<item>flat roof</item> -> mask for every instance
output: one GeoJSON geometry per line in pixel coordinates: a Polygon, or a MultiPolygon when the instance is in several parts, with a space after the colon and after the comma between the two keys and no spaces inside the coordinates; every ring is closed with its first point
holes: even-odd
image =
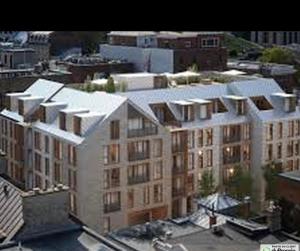
{"type": "Polygon", "coordinates": [[[235,100],[245,100],[246,98],[246,97],[234,95],[227,95],[223,96],[223,97],[235,100]]]}
{"type": "Polygon", "coordinates": [[[281,177],[285,178],[299,182],[300,182],[300,170],[295,171],[287,172],[286,172],[278,174],[281,177]]]}
{"type": "Polygon", "coordinates": [[[158,74],[146,72],[139,72],[135,73],[127,73],[117,74],[113,74],[113,76],[120,77],[151,77],[149,76],[153,77],[158,75],[158,74]]]}

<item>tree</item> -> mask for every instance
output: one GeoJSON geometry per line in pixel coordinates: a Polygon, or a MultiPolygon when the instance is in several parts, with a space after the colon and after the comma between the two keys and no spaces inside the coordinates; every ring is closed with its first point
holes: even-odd
{"type": "Polygon", "coordinates": [[[283,48],[278,47],[274,47],[272,48],[268,48],[264,50],[260,59],[260,61],[267,63],[271,63],[288,64],[293,64],[294,60],[294,57],[292,53],[288,50],[283,48]]]}
{"type": "Polygon", "coordinates": [[[282,170],[282,169],[281,165],[276,165],[275,161],[271,163],[266,165],[262,167],[264,171],[264,178],[266,182],[265,198],[268,200],[277,200],[278,198],[277,190],[278,182],[277,176],[282,170]]]}
{"type": "Polygon", "coordinates": [[[237,199],[242,200],[247,196],[250,196],[252,192],[252,188],[253,180],[249,171],[242,166],[240,165],[236,165],[232,170],[232,174],[229,178],[227,182],[225,182],[225,185],[227,193],[231,196],[237,199]]]}
{"type": "Polygon", "coordinates": [[[112,77],[109,77],[107,81],[106,87],[105,88],[106,92],[110,93],[114,93],[116,91],[114,81],[112,77]]]}
{"type": "Polygon", "coordinates": [[[201,196],[205,197],[215,192],[215,182],[212,171],[208,170],[205,170],[203,173],[199,182],[199,191],[201,196]]]}

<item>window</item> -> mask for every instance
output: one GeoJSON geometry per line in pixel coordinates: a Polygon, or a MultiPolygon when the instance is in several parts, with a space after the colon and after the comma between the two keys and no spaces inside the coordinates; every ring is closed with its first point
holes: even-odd
{"type": "Polygon", "coordinates": [[[49,163],[49,159],[47,158],[45,158],[45,175],[48,176],[49,176],[50,170],[49,171],[50,168],[49,163]]]}
{"type": "Polygon", "coordinates": [[[218,47],[219,45],[219,38],[206,38],[201,40],[202,42],[202,47],[218,47]]]}
{"type": "Polygon", "coordinates": [[[131,189],[129,190],[128,191],[128,200],[127,204],[129,209],[133,208],[134,206],[134,191],[135,190],[131,189]]]}
{"type": "Polygon", "coordinates": [[[194,168],[194,153],[189,153],[188,156],[188,168],[189,170],[193,170],[194,168]]]}
{"type": "Polygon", "coordinates": [[[154,157],[162,157],[162,143],[163,145],[162,139],[155,139],[153,142],[153,151],[154,157]]]}
{"type": "Polygon", "coordinates": [[[280,122],[278,124],[278,138],[281,139],[283,135],[283,124],[284,123],[280,122]]]}
{"type": "Polygon", "coordinates": [[[49,153],[49,137],[47,136],[44,137],[45,147],[45,153],[49,153]]]}
{"type": "Polygon", "coordinates": [[[296,136],[300,136],[300,120],[296,120],[295,123],[295,134],[296,136]]]}
{"type": "Polygon", "coordinates": [[[206,150],[207,165],[207,167],[212,167],[213,165],[213,157],[212,159],[213,155],[213,151],[210,149],[208,150],[206,150]]]}
{"type": "Polygon", "coordinates": [[[145,186],[143,189],[143,201],[144,205],[146,205],[150,204],[150,188],[149,186],[145,186]]]}
{"type": "Polygon", "coordinates": [[[175,152],[179,152],[183,150],[183,141],[182,136],[183,138],[183,133],[181,132],[173,132],[172,135],[172,151],[175,152]]]}
{"type": "Polygon", "coordinates": [[[183,171],[184,167],[184,162],[183,155],[181,154],[175,154],[177,155],[173,155],[173,170],[176,171],[183,171]]]}
{"type": "Polygon", "coordinates": [[[243,160],[245,161],[250,160],[250,146],[248,143],[247,145],[243,145],[243,160]]]}
{"type": "Polygon", "coordinates": [[[68,186],[75,191],[76,191],[77,187],[77,178],[76,171],[69,169],[68,172],[68,186]]]}
{"type": "Polygon", "coordinates": [[[9,126],[10,136],[12,139],[13,135],[13,123],[11,122],[9,122],[9,126]]]}
{"type": "Polygon", "coordinates": [[[155,185],[154,186],[154,203],[159,203],[163,201],[163,188],[162,184],[157,184],[155,185]]]}
{"type": "Polygon", "coordinates": [[[104,208],[104,212],[107,213],[117,211],[121,209],[121,193],[119,192],[111,192],[104,194],[103,199],[104,208]]]}
{"type": "Polygon", "coordinates": [[[120,186],[120,169],[118,168],[112,168],[114,169],[104,170],[104,187],[105,189],[110,188],[116,187],[120,186]]]}
{"type": "Polygon", "coordinates": [[[104,217],[103,220],[103,232],[106,233],[110,232],[110,217],[104,217]]]}
{"type": "Polygon", "coordinates": [[[60,183],[62,182],[61,177],[61,165],[59,163],[55,162],[54,165],[54,179],[56,183],[60,183]]]}
{"type": "Polygon", "coordinates": [[[188,122],[188,121],[192,121],[194,118],[194,107],[191,105],[186,105],[182,107],[183,115],[183,121],[188,122]]]}
{"type": "Polygon", "coordinates": [[[34,132],[34,147],[39,150],[41,150],[40,134],[39,132],[34,132]]]}
{"type": "Polygon", "coordinates": [[[249,140],[251,136],[250,135],[250,124],[244,124],[243,127],[243,139],[245,140],[249,140]]]}
{"type": "Polygon", "coordinates": [[[273,32],[273,44],[277,44],[277,32],[273,32]]]}
{"type": "Polygon", "coordinates": [[[40,173],[41,171],[41,155],[40,155],[37,153],[35,153],[34,157],[35,155],[35,170],[39,171],[40,173]]]}
{"type": "Polygon", "coordinates": [[[61,159],[62,157],[62,146],[60,141],[56,139],[53,140],[54,153],[54,157],[58,159],[61,159]]]}
{"type": "Polygon", "coordinates": [[[163,166],[162,161],[156,161],[158,162],[154,162],[154,169],[153,167],[154,171],[154,180],[162,179],[163,177],[163,166]]]}
{"type": "Polygon", "coordinates": [[[273,140],[273,124],[268,124],[266,127],[266,129],[267,131],[266,130],[267,140],[273,140]]]}
{"type": "Polygon", "coordinates": [[[244,115],[245,113],[245,100],[238,100],[237,99],[236,104],[237,115],[244,115]]]}
{"type": "Polygon", "coordinates": [[[265,160],[269,161],[272,160],[273,156],[273,145],[272,144],[268,144],[267,147],[267,159],[265,160]]]}
{"type": "Polygon", "coordinates": [[[144,164],[133,165],[128,167],[128,183],[129,185],[141,183],[150,181],[150,172],[149,163],[142,163],[144,164]]]}
{"type": "Polygon", "coordinates": [[[76,165],[76,148],[74,146],[70,145],[68,145],[68,163],[74,166],[76,165]]]}
{"type": "Polygon", "coordinates": [[[287,145],[287,157],[289,157],[293,156],[293,141],[289,141],[287,145]]]}
{"type": "Polygon", "coordinates": [[[202,147],[203,145],[203,130],[201,129],[199,130],[198,131],[198,147],[202,147]]]}
{"type": "Polygon", "coordinates": [[[299,150],[300,144],[300,140],[298,140],[294,142],[295,146],[295,150],[293,151],[295,151],[295,155],[298,156],[299,156],[299,152],[300,148],[299,150]]]}
{"type": "Polygon", "coordinates": [[[288,137],[293,137],[294,135],[294,125],[293,121],[288,121],[288,137]]]}
{"type": "Polygon", "coordinates": [[[202,170],[203,166],[203,151],[200,150],[198,156],[198,164],[199,168],[201,168],[202,170]]]}
{"type": "Polygon", "coordinates": [[[140,141],[132,142],[128,143],[128,160],[130,161],[141,160],[149,158],[150,153],[149,144],[149,140],[143,140],[145,141],[140,141]]]}
{"type": "Polygon", "coordinates": [[[116,121],[111,121],[110,126],[110,135],[112,136],[110,136],[112,140],[119,139],[120,135],[120,125],[119,120],[114,120],[116,121]]]}
{"type": "Polygon", "coordinates": [[[195,135],[194,131],[188,131],[188,148],[190,149],[194,148],[194,133],[195,135]]]}
{"type": "Polygon", "coordinates": [[[35,187],[43,188],[42,187],[42,180],[40,176],[36,174],[35,177],[35,187]]]}
{"type": "Polygon", "coordinates": [[[120,152],[119,145],[117,144],[111,144],[113,145],[105,146],[104,147],[104,164],[112,164],[119,163],[120,159],[120,152]]]}
{"type": "Polygon", "coordinates": [[[205,130],[206,134],[206,146],[211,146],[213,143],[213,130],[214,129],[210,128],[205,130]]]}
{"type": "Polygon", "coordinates": [[[277,158],[280,159],[282,158],[282,143],[278,143],[277,146],[277,158]]]}

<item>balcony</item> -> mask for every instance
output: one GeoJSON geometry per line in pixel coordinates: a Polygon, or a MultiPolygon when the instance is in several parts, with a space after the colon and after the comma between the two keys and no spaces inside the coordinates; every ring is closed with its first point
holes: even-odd
{"type": "Polygon", "coordinates": [[[120,202],[117,202],[115,203],[104,205],[104,213],[108,213],[118,211],[122,208],[121,207],[120,202]]]}
{"type": "Polygon", "coordinates": [[[149,159],[149,151],[145,152],[130,153],[128,156],[128,160],[131,161],[135,161],[149,159]]]}
{"type": "Polygon", "coordinates": [[[174,175],[179,175],[184,173],[185,171],[185,169],[182,165],[181,167],[173,166],[172,171],[174,175]]]}
{"type": "Polygon", "coordinates": [[[148,176],[136,176],[134,177],[128,177],[128,185],[132,185],[137,184],[148,182],[150,181],[150,177],[148,176]]]}
{"type": "Polygon", "coordinates": [[[128,130],[128,138],[138,137],[142,137],[152,135],[156,135],[157,133],[157,127],[152,127],[150,128],[134,129],[132,129],[128,130]]]}
{"type": "Polygon", "coordinates": [[[185,150],[185,145],[183,144],[179,144],[181,145],[172,145],[172,152],[174,153],[178,153],[186,151],[185,150]]]}
{"type": "Polygon", "coordinates": [[[224,156],[223,159],[223,164],[228,164],[239,163],[241,160],[240,155],[236,156],[228,157],[224,156]]]}
{"type": "Polygon", "coordinates": [[[241,135],[239,134],[235,135],[234,135],[230,137],[231,136],[227,137],[223,137],[223,144],[233,143],[236,142],[240,142],[241,140],[241,135]]]}
{"type": "Polygon", "coordinates": [[[175,197],[180,196],[184,196],[185,192],[184,193],[184,188],[173,188],[172,191],[172,196],[175,197]]]}

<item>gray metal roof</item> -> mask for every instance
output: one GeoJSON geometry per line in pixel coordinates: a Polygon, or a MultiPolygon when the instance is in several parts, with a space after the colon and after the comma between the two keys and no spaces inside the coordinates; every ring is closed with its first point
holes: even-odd
{"type": "Polygon", "coordinates": [[[28,93],[32,95],[33,96],[40,96],[44,97],[44,100],[47,100],[56,93],[62,88],[63,88],[64,84],[56,82],[43,79],[39,79],[35,82],[28,88],[26,90],[24,93],[28,93]]]}

